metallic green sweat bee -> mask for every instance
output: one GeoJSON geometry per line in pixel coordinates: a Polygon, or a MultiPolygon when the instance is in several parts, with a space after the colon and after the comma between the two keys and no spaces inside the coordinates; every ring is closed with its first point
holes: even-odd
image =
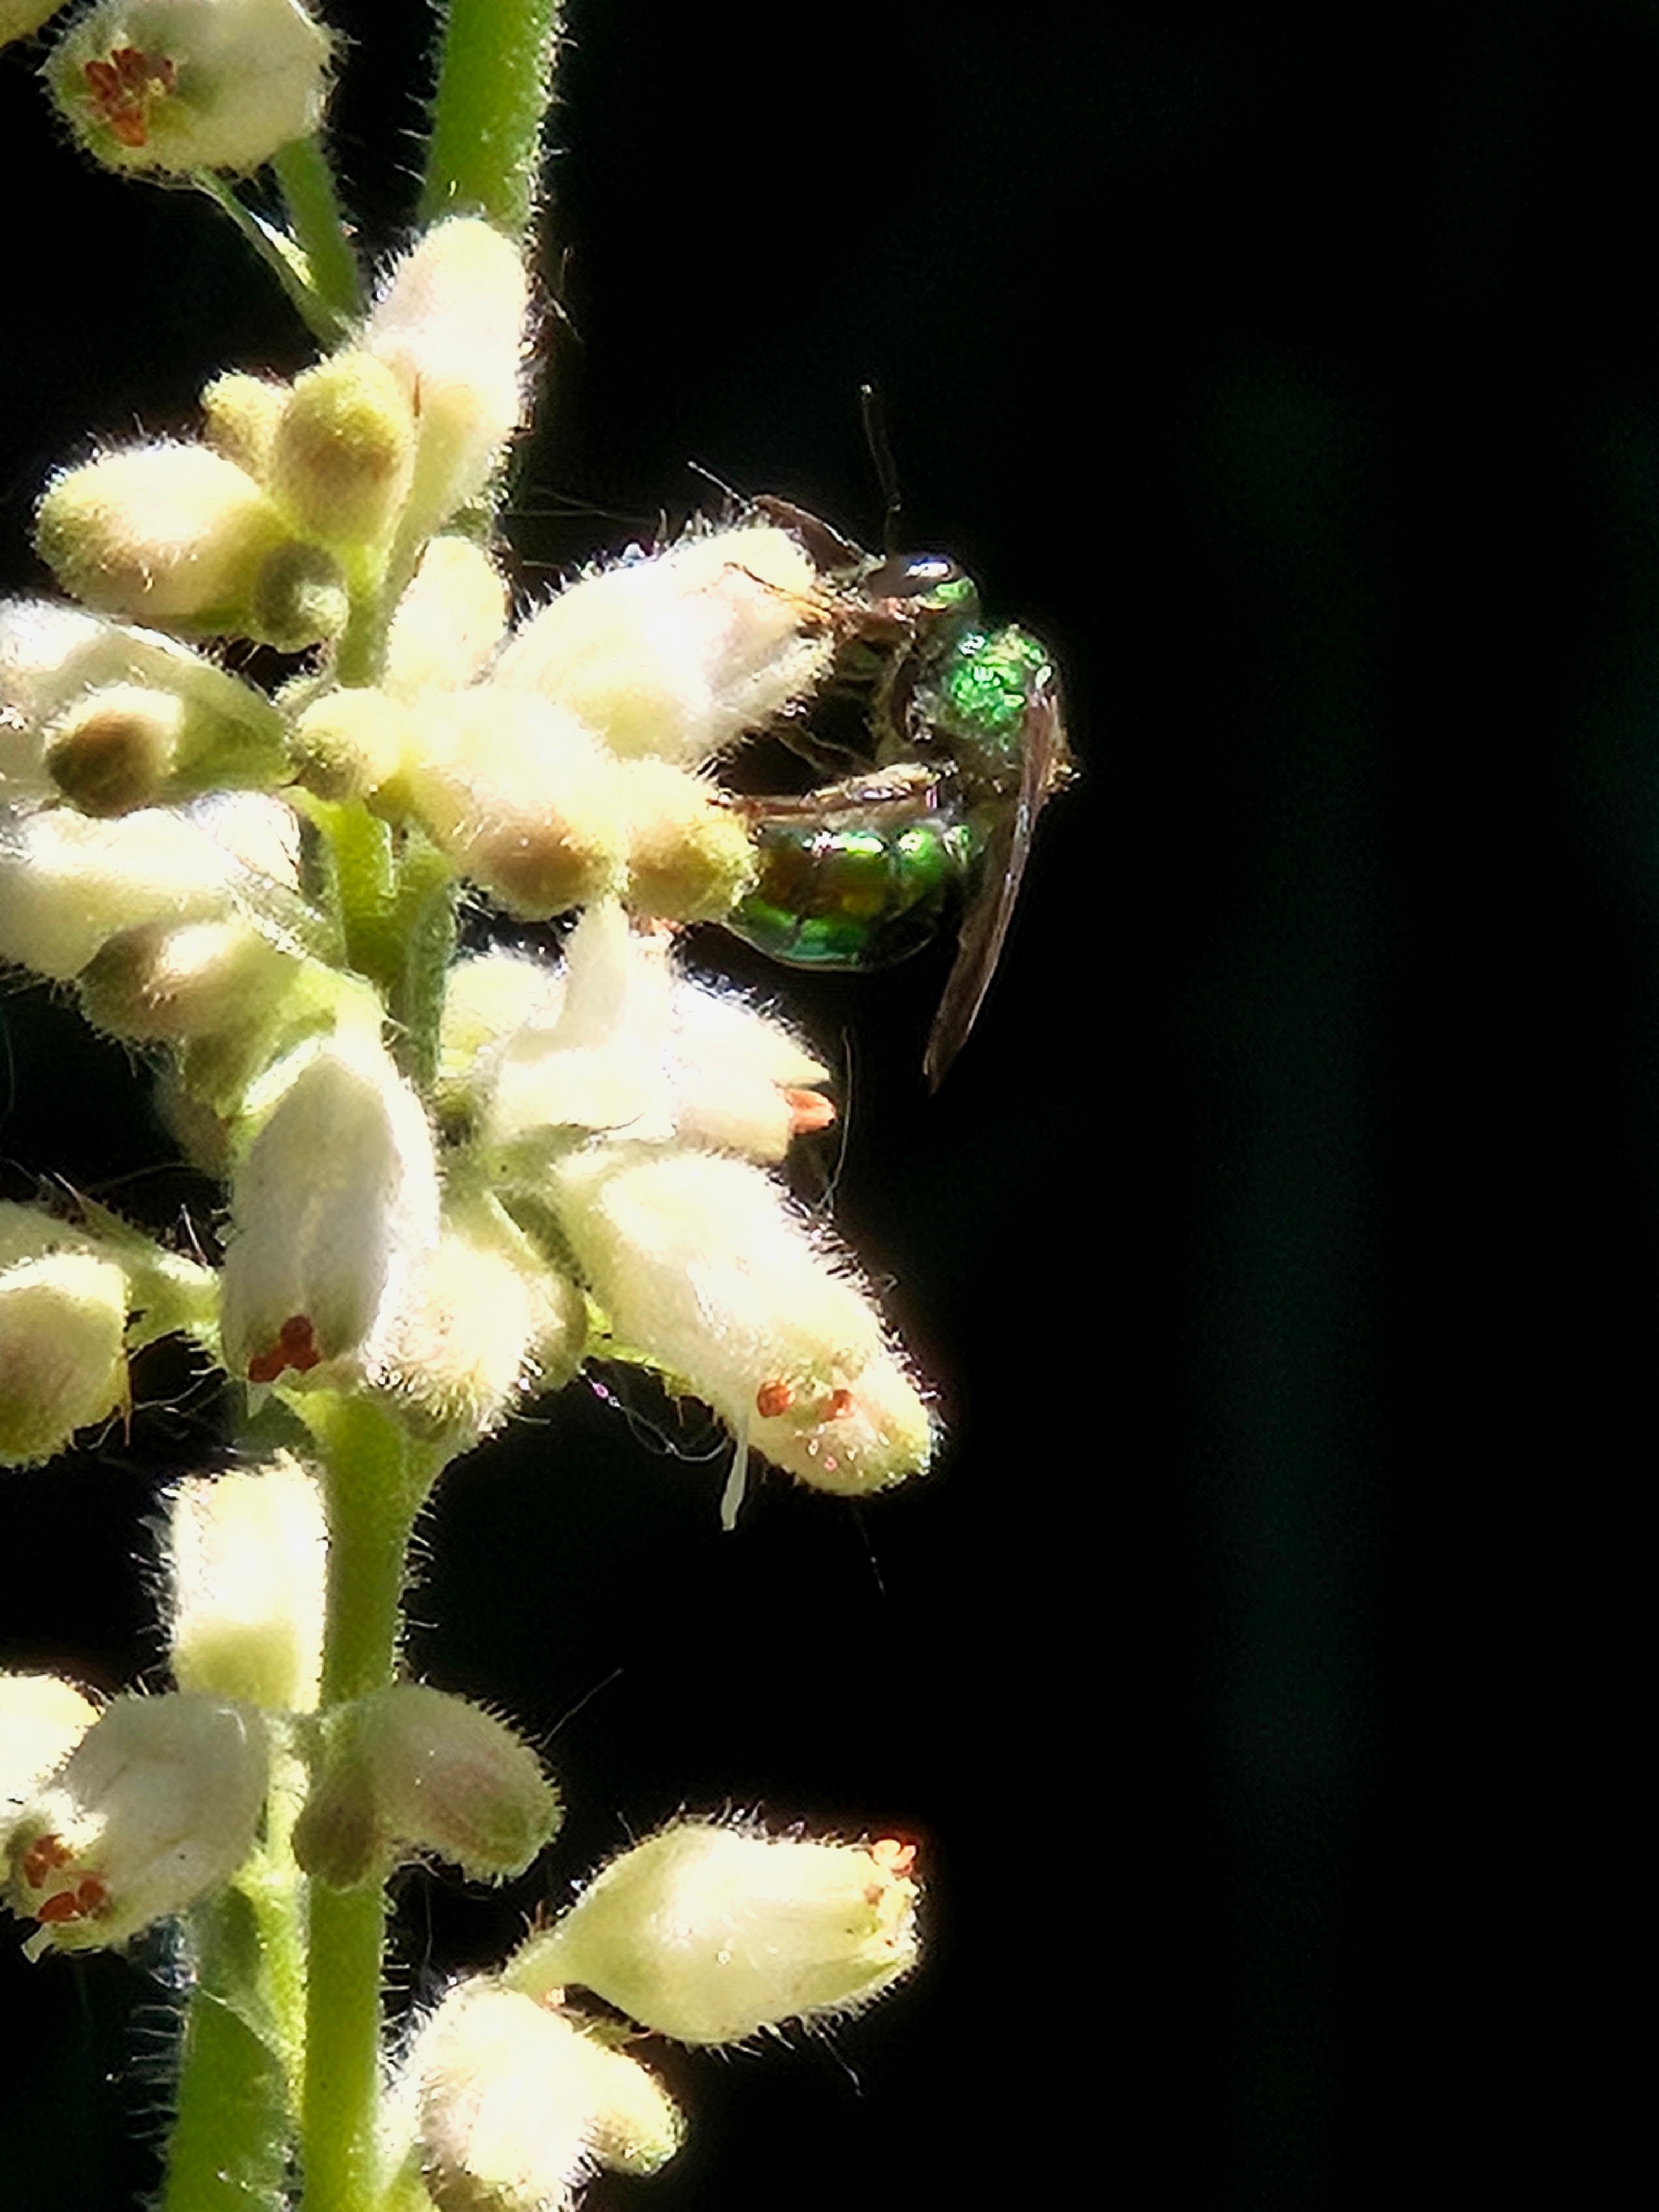
{"type": "Polygon", "coordinates": [[[761,500],[757,511],[799,537],[820,571],[836,646],[832,669],[806,720],[778,733],[816,769],[841,772],[836,781],[795,797],[760,796],[737,801],[750,818],[759,864],[758,883],[722,926],[773,958],[803,967],[872,969],[908,957],[955,919],[958,947],[923,1057],[928,1083],[936,1089],[972,1029],[1002,950],[1040,809],[1073,773],[1060,714],[1057,678],[1046,648],[1027,631],[985,625],[975,583],[944,556],[870,556],[811,516],[781,500],[761,500]]]}

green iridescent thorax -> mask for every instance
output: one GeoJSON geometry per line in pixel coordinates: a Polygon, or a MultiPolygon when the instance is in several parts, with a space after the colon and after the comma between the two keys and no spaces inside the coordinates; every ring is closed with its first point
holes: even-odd
{"type": "Polygon", "coordinates": [[[796,965],[850,969],[877,968],[903,959],[928,942],[953,910],[982,843],[978,831],[950,810],[831,808],[818,814],[759,819],[755,827],[758,882],[723,926],[769,956],[796,965]]]}
{"type": "Polygon", "coordinates": [[[1019,783],[1030,707],[1041,685],[1053,679],[1048,650],[1029,633],[1012,625],[991,633],[973,628],[955,637],[917,697],[921,717],[932,738],[942,742],[961,770],[971,793],[1010,793],[1019,783]]]}

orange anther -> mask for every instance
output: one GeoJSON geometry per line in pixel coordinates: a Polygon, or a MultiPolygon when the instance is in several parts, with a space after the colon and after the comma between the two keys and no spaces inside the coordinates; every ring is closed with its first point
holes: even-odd
{"type": "Polygon", "coordinates": [[[786,1380],[776,1380],[762,1383],[756,1394],[757,1411],[763,1419],[775,1419],[787,1412],[794,1401],[794,1388],[786,1380]]]}
{"type": "Polygon", "coordinates": [[[47,1924],[59,1924],[83,1917],[82,1910],[75,1893],[64,1890],[44,1900],[34,1909],[34,1917],[39,1922],[47,1924]]]}
{"type": "Polygon", "coordinates": [[[69,1863],[73,1856],[72,1850],[54,1832],[39,1838],[25,1854],[20,1864],[25,1883],[33,1887],[43,1887],[51,1872],[69,1863]]]}
{"type": "Polygon", "coordinates": [[[836,1108],[833,1100],[816,1091],[785,1086],[781,1093],[789,1109],[791,1135],[817,1133],[832,1125],[836,1118],[836,1108]]]}
{"type": "Polygon", "coordinates": [[[915,1863],[917,1847],[914,1843],[904,1843],[891,1838],[882,1838],[872,1842],[869,1847],[870,1856],[883,1869],[895,1876],[908,1875],[915,1863]]]}
{"type": "Polygon", "coordinates": [[[177,68],[169,56],[152,57],[131,46],[114,50],[107,61],[93,59],[83,65],[83,75],[99,117],[118,143],[136,149],[147,143],[149,103],[155,96],[171,94],[176,88],[177,68]]]}
{"type": "Polygon", "coordinates": [[[88,1875],[80,1881],[75,1893],[76,1902],[82,1914],[89,1917],[100,1911],[108,1900],[108,1890],[102,1880],[94,1875],[88,1875]]]}
{"type": "Polygon", "coordinates": [[[827,1402],[823,1418],[827,1421],[837,1420],[845,1417],[854,1410],[854,1400],[853,1391],[842,1386],[832,1392],[827,1402]]]}

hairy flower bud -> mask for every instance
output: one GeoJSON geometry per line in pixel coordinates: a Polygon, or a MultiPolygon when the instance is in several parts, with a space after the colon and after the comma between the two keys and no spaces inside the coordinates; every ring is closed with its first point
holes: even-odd
{"type": "Polygon", "coordinates": [[[124,1697],[106,1707],[14,1826],[9,1842],[10,1900],[15,1910],[40,1922],[28,1954],[118,1946],[153,1921],[181,1911],[235,1874],[253,1845],[265,1795],[270,1755],[264,1728],[252,1710],[202,1694],[179,1692],[151,1698],[124,1697]]]}
{"type": "Polygon", "coordinates": [[[302,786],[325,799],[368,798],[398,775],[415,739],[415,727],[407,708],[386,691],[374,686],[331,689],[309,703],[295,720],[292,745],[295,772],[302,786]]]}
{"type": "Polygon", "coordinates": [[[717,920],[730,911],[754,880],[756,861],[749,832],[744,822],[721,802],[711,783],[667,762],[650,758],[617,762],[614,770],[628,835],[628,883],[624,898],[631,911],[682,922],[717,920]]]}
{"type": "Polygon", "coordinates": [[[295,1850],[307,1873],[343,1889],[382,1877],[386,1865],[399,1849],[432,1851],[475,1879],[495,1880],[521,1873],[556,1830],[562,1817],[558,1796],[533,1752],[507,1724],[457,1696],[406,1680],[361,1698],[328,1716],[323,1758],[295,1836],[295,1850]]]}
{"type": "Polygon", "coordinates": [[[112,168],[185,174],[202,167],[253,171],[293,140],[313,134],[321,118],[330,48],[328,36],[294,0],[106,0],[74,21],[59,42],[46,72],[59,106],[87,149],[112,168]]]}
{"type": "Polygon", "coordinates": [[[149,748],[163,754],[179,787],[271,783],[281,778],[285,760],[283,718],[261,693],[171,638],[47,601],[0,601],[0,802],[36,801],[65,793],[89,811],[121,811],[99,797],[98,755],[112,751],[118,763],[149,748]],[[75,748],[89,747],[93,758],[74,763],[75,748]],[[65,743],[72,748],[65,759],[56,756],[65,743]],[[124,727],[130,713],[141,726],[124,727]],[[175,720],[164,701],[178,702],[175,720]]]}
{"type": "Polygon", "coordinates": [[[428,693],[410,709],[416,727],[401,781],[411,807],[433,840],[453,863],[515,915],[543,919],[612,894],[623,882],[628,832],[618,810],[611,760],[574,718],[542,700],[483,686],[455,694],[428,693]]]}
{"type": "Polygon", "coordinates": [[[105,822],[59,808],[0,826],[0,957],[59,981],[76,976],[118,931],[153,922],[177,923],[227,913],[240,871],[236,860],[198,821],[168,810],[143,810],[105,822]]]}
{"type": "Polygon", "coordinates": [[[289,393],[274,431],[265,480],[277,502],[303,534],[337,549],[374,547],[389,538],[410,485],[417,428],[404,389],[391,369],[367,352],[347,349],[300,375],[289,393]]]}
{"type": "Polygon", "coordinates": [[[107,1418],[127,1404],[127,1377],[124,1346],[129,1296],[127,1279],[119,1267],[87,1252],[57,1251],[0,1268],[0,1466],[27,1466],[50,1459],[69,1444],[76,1431],[107,1418]]]}
{"type": "Polygon", "coordinates": [[[791,2021],[848,2012],[878,1995],[912,1967],[915,1958],[914,1848],[886,1839],[865,1846],[768,1837],[699,1820],[671,1826],[612,1861],[551,1929],[531,1937],[508,1963],[502,1978],[507,1986],[539,1997],[570,1984],[591,1990],[644,2026],[690,2044],[726,2044],[791,2021]]]}
{"type": "Polygon", "coordinates": [[[16,1814],[67,1757],[95,1720],[98,1709],[72,1684],[48,1674],[0,1674],[0,1849],[3,1848],[16,1814]]]}
{"type": "Polygon", "coordinates": [[[625,757],[655,756],[688,767],[712,759],[809,692],[828,671],[832,646],[817,601],[816,573],[807,555],[786,532],[768,526],[746,526],[696,537],[653,556],[637,556],[578,580],[521,628],[495,664],[495,684],[533,690],[568,708],[625,757]]]}
{"type": "Polygon", "coordinates": [[[301,963],[240,918],[233,917],[179,926],[152,923],[117,934],[79,975],[82,1007],[94,1025],[115,1036],[145,1041],[170,1042],[219,1035],[258,1020],[291,985],[301,963]]]}
{"type": "Polygon", "coordinates": [[[587,1317],[585,1301],[574,1281],[549,1267],[497,1205],[480,1203],[456,1209],[446,1221],[439,1242],[427,1256],[380,1357],[374,1380],[394,1398],[418,1432],[444,1438],[453,1449],[462,1449],[497,1427],[520,1399],[562,1385],[574,1373],[586,1345],[587,1317]]]}
{"type": "Polygon", "coordinates": [[[438,537],[428,542],[415,575],[398,605],[387,635],[385,679],[386,689],[399,697],[412,697],[428,689],[459,690],[479,676],[506,632],[508,611],[507,582],[485,550],[468,538],[438,537]]]}
{"type": "Polygon", "coordinates": [[[781,1188],[760,1169],[739,1160],[696,1152],[596,1144],[555,1164],[550,1185],[563,1231],[619,1341],[649,1358],[720,1413],[736,1436],[811,1486],[854,1496],[890,1486],[922,1469],[931,1455],[932,1428],[926,1406],[885,1343],[878,1314],[857,1287],[822,1254],[791,1213],[781,1188]]]}
{"type": "Polygon", "coordinates": [[[479,219],[457,216],[437,224],[394,266],[363,331],[362,344],[397,374],[418,421],[418,438],[407,526],[425,537],[485,486],[503,445],[519,423],[529,288],[518,248],[479,219]]]}
{"type": "Polygon", "coordinates": [[[248,613],[264,563],[290,535],[280,514],[254,479],[205,446],[159,441],[110,454],[58,474],[41,501],[37,520],[37,549],[66,589],[94,607],[212,630],[236,629],[248,613]]]}
{"type": "Polygon", "coordinates": [[[290,387],[270,380],[238,372],[228,372],[211,380],[201,392],[204,441],[216,452],[262,484],[267,483],[276,430],[287,403],[290,387]]]}
{"type": "Polygon", "coordinates": [[[223,1269],[223,1344],[227,1367],[256,1382],[331,1382],[375,1361],[379,1343],[394,1325],[413,1275],[438,1237],[439,1190],[431,1133],[420,1102],[379,1049],[333,1043],[317,1051],[299,1071],[259,1130],[234,1181],[232,1232],[223,1269]]]}
{"type": "Polygon", "coordinates": [[[322,1656],[327,1542],[325,1511],[317,1480],[296,1461],[283,1453],[262,1467],[185,1480],[173,1494],[168,1511],[167,1553],[171,1596],[170,1649],[174,1675],[181,1689],[203,1691],[275,1711],[311,1711],[317,1703],[322,1656]]]}
{"type": "Polygon", "coordinates": [[[180,696],[148,687],[124,684],[105,686],[84,695],[52,728],[44,748],[45,765],[60,790],[83,813],[102,817],[118,816],[151,804],[166,786],[177,760],[186,708],[180,696]]]}
{"type": "Polygon", "coordinates": [[[631,2057],[604,2046],[566,2016],[481,1977],[455,1989],[417,2035],[406,2063],[405,2086],[415,2105],[415,2128],[427,2191],[442,2212],[566,2212],[577,2186],[598,2163],[647,2173],[667,2161],[684,2138],[684,2119],[657,2080],[631,2057]]]}

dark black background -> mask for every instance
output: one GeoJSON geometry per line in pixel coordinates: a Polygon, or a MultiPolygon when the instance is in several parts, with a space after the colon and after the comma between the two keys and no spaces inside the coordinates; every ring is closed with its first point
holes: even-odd
{"type": "MultiPolygon", "coordinates": [[[[1046,2203],[1103,2190],[1130,2204],[1340,2209],[1538,2188],[1599,2198],[1630,2096],[1633,1683],[1651,1456],[1659,917],[1659,8],[1471,3],[1379,16],[1129,6],[843,14],[615,0],[575,7],[547,229],[550,392],[512,527],[525,584],[703,499],[691,462],[879,535],[855,389],[878,380],[905,489],[907,542],[949,549],[1058,655],[1084,779],[1047,817],[1006,962],[976,1036],[936,1102],[917,1073],[945,954],[882,978],[778,984],[852,1068],[837,1212],[939,1388],[951,1441],[937,1479],[857,1511],[769,1483],[732,1539],[716,1532],[717,1467],[665,1459],[580,1386],[445,1484],[428,1532],[414,1657],[434,1680],[500,1700],[551,1743],[573,1810],[546,1871],[505,1896],[410,1879],[402,1987],[498,1954],[530,1905],[678,1806],[734,1805],[921,1837],[931,1871],[929,1961],[911,1988],[860,2023],[764,2056],[670,2056],[695,2131],[677,2169],[601,2201],[704,2207],[1046,2203]]],[[[286,307],[205,203],[93,176],[53,143],[21,55],[0,58],[7,340],[0,361],[0,563],[33,586],[28,515],[46,471],[89,434],[179,427],[210,372],[305,358],[286,307]]],[[[158,1369],[133,1434],[7,1484],[4,1656],[118,1683],[158,1668],[136,1553],[161,1479],[209,1452],[216,1410],[158,1369]]],[[[5,1967],[22,2059],[4,2071],[3,2203],[115,2208],[152,2183],[166,2011],[125,1964],[5,1967]]],[[[164,1224],[186,1197],[125,1062],[36,989],[5,1000],[0,1137],[8,1195],[50,1171],[164,1224]]],[[[333,11],[362,37],[337,110],[339,155],[375,249],[407,222],[425,33],[416,9],[333,11]]]]}

